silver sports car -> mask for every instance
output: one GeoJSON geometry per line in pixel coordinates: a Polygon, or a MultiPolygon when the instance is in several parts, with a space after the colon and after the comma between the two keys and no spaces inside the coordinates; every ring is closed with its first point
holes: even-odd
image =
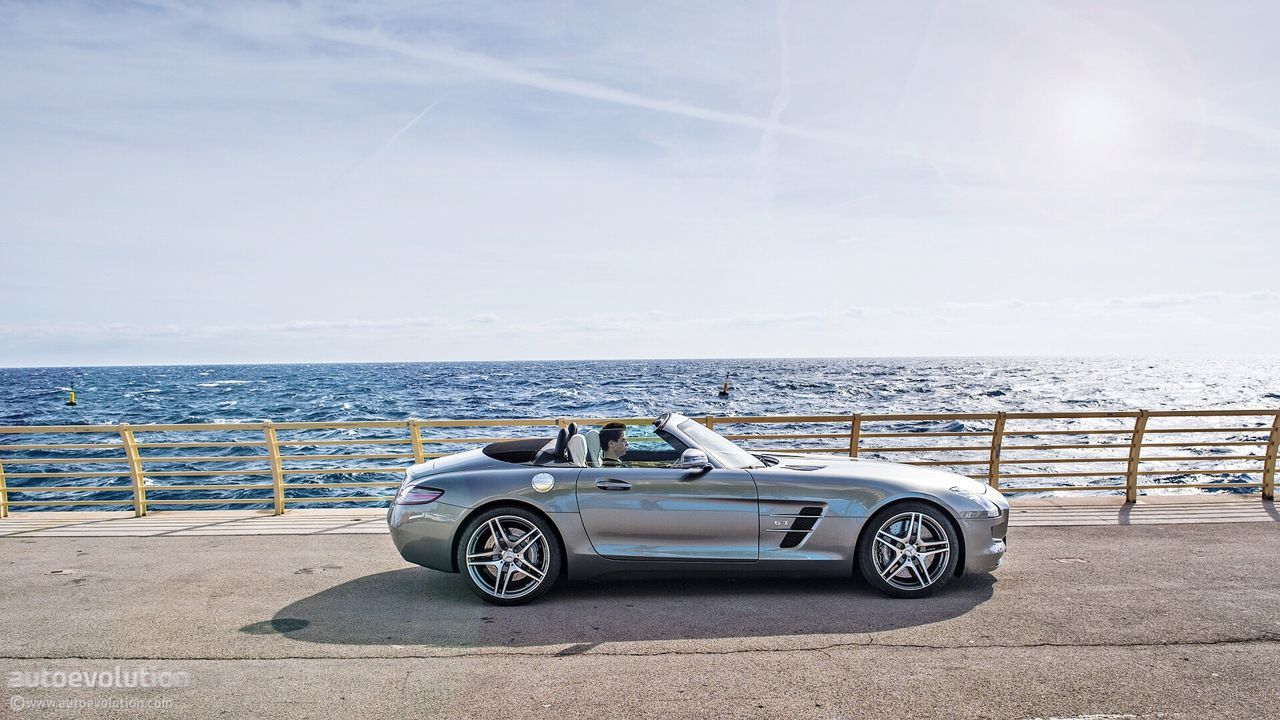
{"type": "Polygon", "coordinates": [[[985,573],[998,568],[1004,555],[1009,506],[1001,494],[986,485],[956,474],[893,463],[769,452],[750,453],[696,421],[671,412],[655,420],[653,435],[632,438],[621,465],[605,465],[597,430],[568,426],[554,438],[503,441],[409,467],[387,515],[393,541],[404,559],[432,569],[459,573],[482,600],[501,605],[524,604],[548,591],[560,577],[597,577],[618,572],[849,575],[858,570],[870,585],[889,595],[908,598],[928,595],[962,572],[985,573]]]}

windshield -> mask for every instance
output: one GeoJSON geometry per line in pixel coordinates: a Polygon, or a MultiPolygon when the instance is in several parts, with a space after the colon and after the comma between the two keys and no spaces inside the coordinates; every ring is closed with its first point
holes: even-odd
{"type": "Polygon", "coordinates": [[[699,447],[715,457],[726,468],[738,469],[765,466],[759,460],[719,434],[692,420],[686,420],[678,425],[678,429],[694,442],[699,447]]]}

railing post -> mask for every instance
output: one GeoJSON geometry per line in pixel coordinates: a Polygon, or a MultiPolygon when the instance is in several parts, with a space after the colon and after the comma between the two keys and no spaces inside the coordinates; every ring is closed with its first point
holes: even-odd
{"type": "Polygon", "coordinates": [[[415,464],[420,464],[425,462],[425,456],[423,446],[419,421],[415,419],[408,420],[408,427],[410,435],[415,464]]]}
{"type": "MultiPolygon", "coordinates": [[[[1262,488],[1263,498],[1267,500],[1274,500],[1275,476],[1277,461],[1278,450],[1280,450],[1280,412],[1277,412],[1269,435],[1265,458],[1262,488]]],[[[2,485],[3,473],[0,469],[0,492],[2,492],[2,485]]]]}
{"type": "Polygon", "coordinates": [[[707,415],[704,420],[704,426],[709,429],[712,429],[715,421],[713,416],[707,415]]]}
{"type": "Polygon", "coordinates": [[[7,488],[5,478],[3,463],[0,461],[0,518],[5,518],[9,515],[7,488]]]}
{"type": "Polygon", "coordinates": [[[266,420],[264,424],[264,435],[267,446],[272,479],[273,497],[273,514],[278,516],[284,514],[284,493],[282,464],[276,431],[271,420],[266,420]]]}
{"type": "Polygon", "coordinates": [[[568,417],[561,416],[556,419],[556,425],[557,429],[567,429],[569,422],[568,417]]]}
{"type": "Polygon", "coordinates": [[[850,458],[857,458],[859,451],[861,430],[862,418],[860,413],[853,413],[851,416],[851,426],[849,438],[849,447],[848,454],[850,458]]]}
{"type": "Polygon", "coordinates": [[[1000,411],[997,415],[993,428],[989,460],[988,483],[992,488],[999,489],[1000,461],[1004,431],[1007,417],[1006,412],[1000,411]]]}
{"type": "Polygon", "coordinates": [[[141,517],[147,515],[145,482],[143,475],[141,462],[133,432],[130,428],[128,423],[121,423],[119,431],[124,449],[130,474],[133,498],[135,517],[141,517]]]}
{"type": "Polygon", "coordinates": [[[1136,419],[1132,436],[1126,478],[1126,503],[1136,503],[1138,495],[1137,486],[1138,474],[1143,438],[1150,411],[1141,409],[1136,419]]]}

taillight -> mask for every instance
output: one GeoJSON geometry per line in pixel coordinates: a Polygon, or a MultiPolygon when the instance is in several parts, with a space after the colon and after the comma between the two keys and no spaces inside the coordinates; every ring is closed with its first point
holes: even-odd
{"type": "Polygon", "coordinates": [[[400,494],[395,503],[402,505],[416,505],[427,504],[435,501],[444,494],[444,491],[436,488],[417,486],[409,486],[400,494]]]}

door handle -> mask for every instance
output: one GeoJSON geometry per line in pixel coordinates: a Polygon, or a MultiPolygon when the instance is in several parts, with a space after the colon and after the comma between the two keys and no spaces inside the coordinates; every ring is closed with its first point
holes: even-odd
{"type": "Polygon", "coordinates": [[[623,491],[631,489],[631,484],[622,480],[610,478],[596,480],[595,484],[598,489],[609,491],[623,491]]]}

